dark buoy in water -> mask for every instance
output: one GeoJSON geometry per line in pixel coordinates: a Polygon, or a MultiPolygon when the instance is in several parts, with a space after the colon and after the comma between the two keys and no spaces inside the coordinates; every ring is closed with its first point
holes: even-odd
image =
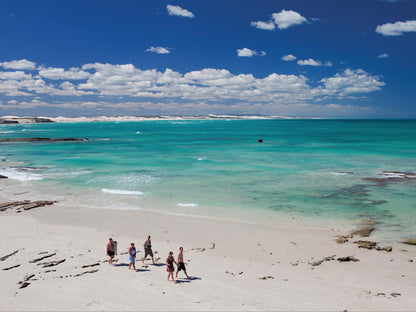
{"type": "Polygon", "coordinates": [[[262,143],[263,141],[262,137],[261,139],[260,137],[258,140],[259,143],[262,143]]]}

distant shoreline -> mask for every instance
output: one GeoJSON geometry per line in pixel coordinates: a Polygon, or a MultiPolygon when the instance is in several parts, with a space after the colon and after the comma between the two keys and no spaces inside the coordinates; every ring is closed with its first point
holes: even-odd
{"type": "Polygon", "coordinates": [[[296,117],[274,116],[262,116],[244,115],[240,116],[234,115],[213,115],[180,116],[168,115],[154,116],[106,116],[84,117],[29,117],[7,116],[0,116],[0,124],[13,124],[36,123],[47,123],[51,122],[64,123],[90,122],[105,121],[136,121],[159,120],[260,120],[267,119],[265,120],[274,119],[284,120],[301,119],[320,119],[322,118],[308,117],[296,117]]]}

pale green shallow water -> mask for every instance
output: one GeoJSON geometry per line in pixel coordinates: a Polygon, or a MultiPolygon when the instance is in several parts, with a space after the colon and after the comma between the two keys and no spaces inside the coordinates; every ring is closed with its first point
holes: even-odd
{"type": "Polygon", "coordinates": [[[315,222],[348,221],[364,218],[373,218],[382,237],[389,239],[416,236],[416,179],[399,179],[385,184],[362,180],[367,177],[377,178],[382,171],[416,172],[416,121],[352,120],[186,120],[170,121],[106,122],[0,125],[0,138],[35,137],[65,137],[88,138],[89,142],[23,143],[0,143],[0,173],[49,193],[64,197],[72,204],[101,208],[135,209],[258,222],[278,222],[288,216],[296,218],[311,217],[315,222]],[[264,143],[256,142],[261,137],[264,143]]]}

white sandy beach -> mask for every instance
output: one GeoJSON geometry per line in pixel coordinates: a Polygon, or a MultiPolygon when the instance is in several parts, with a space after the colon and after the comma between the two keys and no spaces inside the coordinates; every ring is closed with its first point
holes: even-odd
{"type": "MultiPolygon", "coordinates": [[[[416,300],[414,294],[416,290],[416,247],[400,244],[394,245],[392,252],[361,249],[351,242],[341,245],[334,243],[334,234],[347,234],[342,230],[329,228],[287,227],[281,228],[151,213],[139,211],[96,209],[73,207],[63,207],[59,203],[19,213],[12,209],[0,213],[2,245],[0,258],[17,250],[18,252],[1,262],[0,311],[95,310],[109,311],[120,310],[234,310],[371,311],[414,311],[416,300]],[[142,245],[148,233],[152,235],[153,249],[159,265],[153,266],[146,260],[147,268],[137,261],[138,273],[128,269],[128,256],[126,252],[131,242],[137,243],[139,260],[143,252],[142,245]],[[185,280],[182,273],[178,285],[166,281],[167,276],[165,260],[170,250],[174,251],[176,257],[179,246],[184,246],[185,260],[191,280],[185,280]],[[110,236],[118,241],[119,251],[115,267],[106,263],[105,246],[110,236]],[[360,262],[338,262],[336,258],[354,255],[360,262]],[[310,263],[334,255],[334,259],[313,267],[310,263]],[[57,254],[35,264],[28,261],[53,253],[57,254]],[[28,281],[28,287],[20,289],[18,282],[34,274],[28,281]],[[55,266],[43,268],[45,262],[66,260],[55,266]],[[79,276],[75,275],[91,271],[79,276]]],[[[9,181],[2,178],[0,188],[7,191],[9,181]]],[[[4,191],[0,196],[1,204],[14,199],[2,197],[4,191]]],[[[16,195],[15,200],[22,200],[24,195],[16,195]]]]}

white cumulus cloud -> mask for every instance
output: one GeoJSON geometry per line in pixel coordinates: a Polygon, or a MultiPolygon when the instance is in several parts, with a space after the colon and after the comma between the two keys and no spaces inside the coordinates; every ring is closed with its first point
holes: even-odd
{"type": "Polygon", "coordinates": [[[36,68],[36,63],[29,61],[25,59],[21,59],[23,60],[15,60],[7,62],[0,62],[0,66],[6,69],[23,70],[35,70],[36,68]]]}
{"type": "Polygon", "coordinates": [[[346,69],[344,72],[336,74],[335,76],[329,78],[325,78],[321,80],[325,88],[325,93],[333,95],[336,94],[343,96],[356,93],[366,93],[375,91],[380,90],[381,87],[385,85],[385,83],[381,81],[378,76],[372,76],[363,70],[361,69],[354,70],[350,69],[346,69]]]}
{"type": "MultiPolygon", "coordinates": [[[[304,75],[271,73],[263,77],[257,77],[250,73],[235,74],[224,68],[206,68],[182,73],[168,68],[163,71],[152,69],[143,70],[130,64],[90,63],[74,68],[40,67],[30,74],[20,70],[0,69],[0,95],[14,97],[25,96],[24,102],[18,98],[10,98],[11,102],[3,101],[2,108],[20,108],[49,107],[79,109],[137,109],[141,112],[155,113],[153,106],[157,105],[158,109],[167,113],[191,112],[195,113],[244,112],[268,114],[279,111],[307,112],[318,107],[315,103],[326,100],[351,98],[357,94],[378,91],[385,84],[380,77],[372,75],[361,69],[349,69],[314,82],[304,75]],[[88,94],[88,98],[82,98],[88,94]]],[[[320,106],[319,108],[338,109],[342,107],[320,106]]],[[[245,48],[251,53],[261,55],[261,52],[245,48]]]]}
{"type": "Polygon", "coordinates": [[[170,52],[169,48],[162,47],[158,46],[160,47],[154,47],[152,46],[144,51],[149,52],[153,52],[159,54],[169,54],[170,52]]]}
{"type": "Polygon", "coordinates": [[[296,60],[296,57],[294,55],[288,54],[289,55],[284,55],[282,58],[282,60],[287,61],[291,61],[296,60]]]}
{"type": "Polygon", "coordinates": [[[394,23],[388,23],[381,25],[377,26],[375,31],[380,34],[384,36],[398,36],[402,35],[406,32],[416,32],[416,20],[410,20],[403,22],[399,21],[394,23]]]}
{"type": "Polygon", "coordinates": [[[257,55],[261,56],[265,56],[266,54],[266,52],[262,51],[258,52],[258,51],[247,48],[242,48],[244,49],[237,49],[237,55],[240,57],[251,57],[257,55]]]}
{"type": "Polygon", "coordinates": [[[388,58],[389,56],[389,54],[385,53],[378,55],[378,58],[388,58]]]}
{"type": "Polygon", "coordinates": [[[316,60],[309,58],[311,59],[303,60],[298,60],[297,63],[298,65],[307,66],[321,66],[322,64],[320,61],[316,61],[316,60]]]}
{"type": "Polygon", "coordinates": [[[180,16],[184,17],[193,18],[194,16],[195,15],[191,12],[178,6],[171,5],[167,5],[166,7],[169,15],[174,16],[180,16]]]}
{"type": "Polygon", "coordinates": [[[281,12],[272,14],[272,17],[275,23],[279,29],[285,29],[295,25],[299,25],[308,21],[307,20],[306,18],[302,16],[297,12],[290,10],[287,11],[283,9],[281,12]]]}
{"type": "Polygon", "coordinates": [[[261,21],[257,21],[255,22],[251,22],[251,26],[259,29],[268,30],[274,30],[275,28],[275,23],[274,25],[273,21],[265,22],[261,21]]]}
{"type": "Polygon", "coordinates": [[[46,68],[43,67],[39,68],[39,75],[48,79],[57,80],[80,80],[88,78],[91,74],[87,72],[81,70],[77,68],[71,68],[68,70],[63,69],[65,68],[46,68]]]}

